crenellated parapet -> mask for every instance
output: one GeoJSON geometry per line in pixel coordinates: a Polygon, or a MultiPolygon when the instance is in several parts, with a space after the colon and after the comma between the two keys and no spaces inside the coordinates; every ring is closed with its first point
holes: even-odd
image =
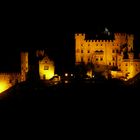
{"type": "Polygon", "coordinates": [[[114,33],[114,38],[117,39],[134,39],[134,35],[132,34],[120,33],[114,33]]]}
{"type": "Polygon", "coordinates": [[[14,77],[17,78],[15,77],[20,77],[21,74],[17,72],[13,72],[12,74],[12,72],[8,73],[9,72],[5,73],[7,72],[2,73],[1,71],[0,75],[0,79],[3,78],[11,77],[11,75],[14,79],[14,77]]]}
{"type": "Polygon", "coordinates": [[[85,39],[85,33],[79,33],[75,34],[75,39],[78,38],[85,39]]]}
{"type": "Polygon", "coordinates": [[[85,42],[89,42],[89,43],[91,42],[96,43],[94,42],[99,43],[104,43],[109,42],[113,43],[113,40],[85,40],[85,42]]]}

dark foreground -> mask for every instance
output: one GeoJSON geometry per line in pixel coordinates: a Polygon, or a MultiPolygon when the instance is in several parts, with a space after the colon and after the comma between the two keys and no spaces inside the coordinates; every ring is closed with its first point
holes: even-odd
{"type": "Polygon", "coordinates": [[[31,100],[36,99],[36,100],[40,99],[44,100],[49,98],[47,97],[79,97],[77,98],[83,97],[85,98],[92,97],[132,97],[137,96],[135,97],[140,97],[140,93],[139,91],[140,89],[139,82],[129,85],[124,83],[124,82],[117,80],[107,80],[98,82],[88,81],[82,81],[76,80],[69,83],[63,83],[51,84],[45,81],[31,81],[20,83],[11,88],[4,92],[0,95],[0,101],[7,100],[31,100]]]}
{"type": "MultiPolygon", "coordinates": [[[[4,92],[0,96],[0,110],[8,111],[8,114],[19,114],[20,111],[22,115],[25,114],[29,117],[29,114],[34,114],[38,115],[42,118],[43,115],[40,115],[42,113],[48,116],[58,117],[58,114],[65,114],[66,112],[71,115],[70,111],[74,115],[79,112],[89,112],[93,115],[97,109],[99,113],[101,110],[111,108],[110,113],[117,107],[120,106],[118,110],[126,111],[126,106],[128,110],[133,107],[140,107],[140,89],[139,82],[129,85],[125,84],[121,81],[115,80],[111,80],[96,82],[86,81],[82,81],[76,80],[66,84],[65,83],[51,84],[44,81],[25,82],[18,84],[4,92]],[[133,106],[137,103],[137,105],[133,106]]],[[[35,115],[30,115],[33,116],[35,115]]]]}

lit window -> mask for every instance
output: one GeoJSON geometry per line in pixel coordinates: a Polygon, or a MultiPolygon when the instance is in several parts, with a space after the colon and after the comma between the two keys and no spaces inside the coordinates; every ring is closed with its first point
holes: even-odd
{"type": "Polygon", "coordinates": [[[79,49],[77,49],[77,53],[79,53],[79,49]]]}
{"type": "Polygon", "coordinates": [[[96,58],[96,61],[98,61],[98,58],[96,58]]]}
{"type": "Polygon", "coordinates": [[[44,66],[44,70],[48,70],[49,68],[49,66],[44,66]]]}

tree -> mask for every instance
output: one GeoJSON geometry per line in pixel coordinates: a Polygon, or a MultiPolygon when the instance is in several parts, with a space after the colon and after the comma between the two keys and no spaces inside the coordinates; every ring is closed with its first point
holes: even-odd
{"type": "Polygon", "coordinates": [[[27,80],[33,81],[37,81],[40,80],[39,67],[39,61],[43,59],[44,57],[44,50],[42,49],[38,50],[34,48],[33,48],[29,50],[29,71],[27,75],[27,80]]]}

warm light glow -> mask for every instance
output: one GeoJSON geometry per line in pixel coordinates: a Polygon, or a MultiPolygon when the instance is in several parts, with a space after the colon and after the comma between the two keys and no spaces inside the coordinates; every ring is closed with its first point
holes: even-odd
{"type": "Polygon", "coordinates": [[[134,77],[136,72],[135,71],[134,65],[132,65],[128,68],[129,74],[128,78],[130,78],[134,77]]]}
{"type": "Polygon", "coordinates": [[[9,88],[8,83],[7,85],[6,81],[0,81],[0,93],[1,93],[9,88]]]}
{"type": "Polygon", "coordinates": [[[52,61],[47,57],[44,58],[44,59],[39,62],[39,68],[40,78],[44,80],[48,80],[52,78],[55,74],[55,69],[54,62],[52,61]]]}
{"type": "Polygon", "coordinates": [[[68,76],[68,73],[65,73],[65,76],[68,76]]]}
{"type": "Polygon", "coordinates": [[[73,76],[73,74],[70,75],[73,76]]]}
{"type": "Polygon", "coordinates": [[[43,75],[47,76],[46,77],[46,79],[51,79],[54,75],[54,71],[52,70],[47,70],[49,71],[44,71],[43,75]]]}

